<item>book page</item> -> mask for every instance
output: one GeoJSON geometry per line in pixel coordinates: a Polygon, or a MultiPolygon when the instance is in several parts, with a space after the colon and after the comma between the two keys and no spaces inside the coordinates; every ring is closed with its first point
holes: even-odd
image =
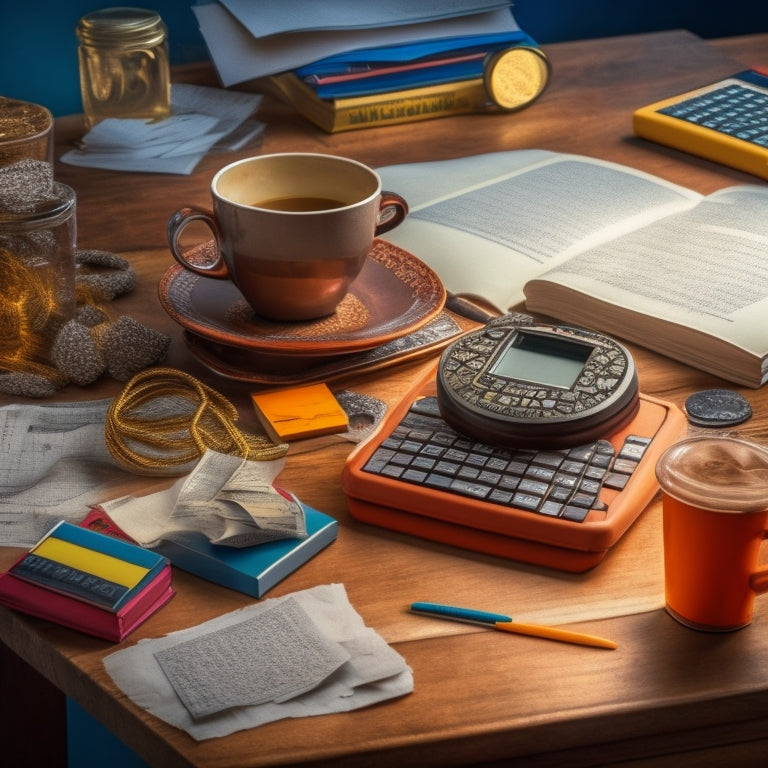
{"type": "Polygon", "coordinates": [[[595,159],[540,150],[518,150],[429,163],[395,166],[379,169],[384,188],[403,195],[411,208],[407,220],[385,237],[432,266],[450,292],[480,296],[503,311],[524,300],[523,287],[528,280],[583,251],[660,218],[694,206],[702,197],[694,192],[633,169],[595,159]]]}
{"type": "MultiPolygon", "coordinates": [[[[634,310],[725,339],[760,357],[768,354],[768,335],[765,329],[765,319],[768,315],[768,220],[764,213],[768,205],[768,189],[754,184],[723,189],[711,195],[690,211],[659,221],[574,257],[543,277],[620,307],[634,310]]],[[[540,311],[545,311],[540,299],[535,303],[540,311]]]]}

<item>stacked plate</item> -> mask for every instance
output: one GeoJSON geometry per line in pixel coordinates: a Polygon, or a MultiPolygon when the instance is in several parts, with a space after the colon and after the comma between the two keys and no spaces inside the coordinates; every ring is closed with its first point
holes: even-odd
{"type": "Polygon", "coordinates": [[[170,317],[184,329],[186,343],[193,354],[210,369],[226,377],[255,383],[282,384],[332,379],[352,371],[375,370],[400,361],[423,355],[446,344],[463,331],[443,309],[446,297],[444,286],[434,271],[416,257],[391,243],[377,239],[360,274],[333,315],[307,322],[288,323],[267,320],[257,315],[230,281],[204,277],[176,265],[171,266],[161,280],[158,289],[161,304],[170,317]]]}

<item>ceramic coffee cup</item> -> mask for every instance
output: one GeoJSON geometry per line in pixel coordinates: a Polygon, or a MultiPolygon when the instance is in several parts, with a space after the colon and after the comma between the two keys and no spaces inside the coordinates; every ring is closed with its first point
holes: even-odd
{"type": "Polygon", "coordinates": [[[758,568],[760,544],[767,537],[768,507],[768,449],[731,437],[691,437],[670,447],[658,460],[656,472],[663,494],[663,525],[666,609],[675,619],[692,628],[711,631],[731,631],[751,623],[755,596],[768,590],[768,568],[758,568]]]}
{"type": "Polygon", "coordinates": [[[336,156],[306,153],[282,153],[248,158],[228,165],[216,173],[211,184],[213,212],[188,206],[175,212],[168,222],[168,239],[174,257],[183,266],[205,277],[232,280],[255,312],[265,318],[282,321],[310,320],[332,314],[363,266],[376,236],[395,227],[407,216],[407,204],[401,196],[381,190],[381,180],[374,170],[356,161],[336,156]],[[200,248],[184,248],[182,234],[195,221],[202,222],[213,234],[212,257],[208,262],[199,260],[200,248]]]}

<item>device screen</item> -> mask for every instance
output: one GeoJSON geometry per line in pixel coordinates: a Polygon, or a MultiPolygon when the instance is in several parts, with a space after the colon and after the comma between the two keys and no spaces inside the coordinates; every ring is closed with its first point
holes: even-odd
{"type": "Polygon", "coordinates": [[[566,389],[570,389],[580,374],[594,347],[557,338],[519,331],[513,343],[506,346],[489,371],[493,375],[506,378],[566,389]]]}

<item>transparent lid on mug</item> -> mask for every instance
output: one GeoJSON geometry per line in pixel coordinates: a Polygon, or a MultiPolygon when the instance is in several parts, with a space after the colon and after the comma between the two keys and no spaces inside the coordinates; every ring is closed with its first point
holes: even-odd
{"type": "Polygon", "coordinates": [[[700,436],[684,440],[668,448],[660,458],[656,467],[656,475],[663,491],[683,503],[710,510],[726,512],[754,512],[768,509],[768,449],[743,440],[727,437],[700,436]]]}

